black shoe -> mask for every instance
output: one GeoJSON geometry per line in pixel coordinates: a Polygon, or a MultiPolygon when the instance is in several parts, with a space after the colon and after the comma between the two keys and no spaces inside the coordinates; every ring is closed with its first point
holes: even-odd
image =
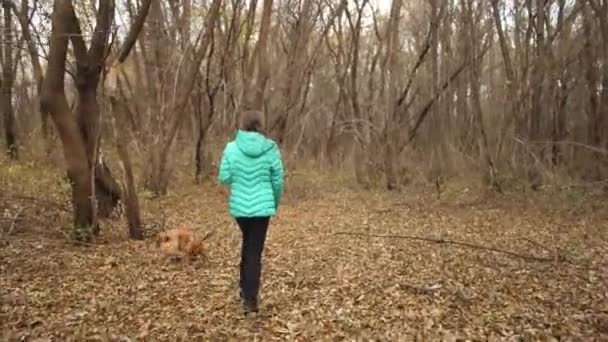
{"type": "Polygon", "coordinates": [[[258,311],[257,301],[255,300],[243,300],[243,310],[245,314],[250,313],[257,313],[258,311]]]}

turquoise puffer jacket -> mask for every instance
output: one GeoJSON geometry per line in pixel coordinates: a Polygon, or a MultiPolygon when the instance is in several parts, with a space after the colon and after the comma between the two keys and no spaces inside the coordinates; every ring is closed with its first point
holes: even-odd
{"type": "Polygon", "coordinates": [[[283,193],[284,173],[280,150],[275,142],[256,132],[238,130],[235,139],[227,144],[223,152],[219,170],[218,180],[223,184],[230,186],[229,212],[232,217],[260,217],[275,216],[283,193]]]}

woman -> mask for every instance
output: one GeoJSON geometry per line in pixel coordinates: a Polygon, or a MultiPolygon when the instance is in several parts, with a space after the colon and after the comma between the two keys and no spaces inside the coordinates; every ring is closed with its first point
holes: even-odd
{"type": "Polygon", "coordinates": [[[247,111],[242,114],[241,125],[234,140],[228,143],[225,147],[219,169],[218,179],[223,184],[230,186],[229,212],[236,221],[242,232],[242,243],[240,267],[240,295],[245,313],[258,311],[258,294],[260,285],[261,261],[263,249],[270,218],[276,214],[283,192],[284,171],[280,151],[276,143],[265,136],[263,125],[264,119],[263,113],[258,111],[247,111]]]}

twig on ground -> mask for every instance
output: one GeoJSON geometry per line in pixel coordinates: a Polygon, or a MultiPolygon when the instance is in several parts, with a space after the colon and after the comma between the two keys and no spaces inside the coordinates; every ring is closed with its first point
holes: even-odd
{"type": "Polygon", "coordinates": [[[422,241],[439,244],[448,244],[471,248],[473,249],[490,251],[504,254],[530,261],[546,262],[559,261],[560,259],[540,257],[522,254],[517,253],[497,248],[456,241],[443,239],[430,238],[405,235],[384,235],[361,233],[337,232],[333,235],[341,235],[358,236],[382,238],[405,239],[422,241]]]}
{"type": "Polygon", "coordinates": [[[11,223],[10,226],[6,232],[1,231],[2,235],[7,235],[5,236],[11,235],[16,225],[17,220],[23,211],[24,209],[24,207],[19,207],[18,211],[15,214],[11,219],[11,223]]]}
{"type": "Polygon", "coordinates": [[[588,182],[574,183],[564,185],[559,187],[560,190],[568,190],[574,188],[597,188],[602,185],[608,185],[608,179],[604,179],[606,180],[601,180],[588,182]]]}
{"type": "Polygon", "coordinates": [[[209,232],[205,234],[206,235],[201,238],[201,241],[205,241],[215,234],[216,230],[213,230],[209,232]]]}
{"type": "Polygon", "coordinates": [[[10,227],[7,233],[7,235],[10,235],[14,229],[16,224],[16,222],[19,217],[24,209],[24,207],[19,207],[19,209],[14,216],[10,227]]]}
{"type": "Polygon", "coordinates": [[[521,239],[530,243],[531,244],[536,246],[554,255],[556,260],[565,261],[567,260],[566,256],[565,256],[559,252],[561,251],[557,248],[555,250],[551,250],[550,248],[528,238],[522,237],[521,239]]]}

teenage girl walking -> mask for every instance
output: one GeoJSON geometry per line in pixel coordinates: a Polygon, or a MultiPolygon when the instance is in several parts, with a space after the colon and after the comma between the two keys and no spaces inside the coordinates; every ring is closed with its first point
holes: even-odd
{"type": "Polygon", "coordinates": [[[283,191],[284,173],[280,151],[277,144],[266,136],[263,125],[264,119],[263,113],[258,111],[246,111],[242,115],[240,128],[237,130],[236,137],[225,146],[220,164],[218,178],[221,183],[230,187],[229,208],[230,214],[236,221],[242,233],[242,242],[240,266],[240,295],[245,312],[258,312],[258,296],[260,285],[262,255],[270,219],[277,212],[283,191]]]}

